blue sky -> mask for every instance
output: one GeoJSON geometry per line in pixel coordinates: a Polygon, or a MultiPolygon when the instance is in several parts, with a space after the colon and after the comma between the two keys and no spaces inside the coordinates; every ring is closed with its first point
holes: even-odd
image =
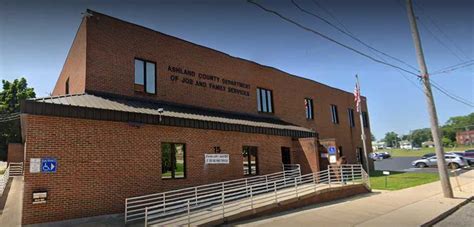
{"type": "MultiPolygon", "coordinates": [[[[287,72],[319,81],[328,85],[350,91],[354,89],[354,75],[359,74],[363,93],[368,99],[372,131],[379,140],[386,131],[393,131],[402,134],[416,128],[429,127],[425,101],[422,93],[396,70],[373,62],[337,45],[298,28],[242,0],[214,1],[134,1],[12,1],[0,0],[0,78],[10,80],[22,76],[26,77],[39,96],[46,96],[53,88],[81,20],[81,13],[87,8],[141,25],[240,57],[278,68],[287,72]]],[[[418,68],[406,13],[402,7],[404,0],[361,0],[357,1],[329,0],[314,0],[328,10],[355,35],[365,42],[418,68]]],[[[414,0],[421,8],[416,8],[419,19],[424,25],[419,24],[426,60],[430,71],[474,59],[474,2],[469,0],[414,0]]],[[[322,33],[371,55],[371,51],[315,18],[305,15],[292,5],[290,0],[273,1],[269,0],[259,0],[258,2],[322,33]]],[[[449,91],[472,102],[474,98],[474,66],[443,74],[433,75],[432,79],[449,91]]],[[[440,122],[444,123],[451,116],[463,115],[473,112],[473,108],[454,101],[436,91],[434,91],[440,122]]],[[[304,8],[330,20],[335,20],[311,0],[295,0],[304,8]]],[[[416,81],[413,76],[405,74],[416,81]]],[[[394,61],[400,66],[407,67],[394,61]]]]}

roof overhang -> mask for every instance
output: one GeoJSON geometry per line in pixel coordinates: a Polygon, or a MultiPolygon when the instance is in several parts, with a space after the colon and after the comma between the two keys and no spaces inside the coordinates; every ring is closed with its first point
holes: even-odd
{"type": "Polygon", "coordinates": [[[313,130],[290,124],[279,119],[230,113],[217,110],[204,109],[199,107],[193,108],[189,106],[182,106],[174,104],[135,99],[127,99],[123,97],[86,94],[74,95],[50,97],[27,100],[22,103],[21,108],[22,113],[37,115],[78,118],[95,120],[129,122],[170,126],[212,130],[230,131],[292,137],[297,138],[315,137],[318,135],[313,130]]]}

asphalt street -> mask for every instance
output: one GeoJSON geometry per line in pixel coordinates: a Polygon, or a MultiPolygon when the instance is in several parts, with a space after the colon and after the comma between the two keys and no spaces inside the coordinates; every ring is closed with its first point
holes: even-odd
{"type": "Polygon", "coordinates": [[[474,201],[470,200],[472,201],[470,202],[459,209],[455,212],[438,223],[433,226],[437,227],[448,227],[455,226],[460,227],[469,226],[473,226],[474,220],[474,201]]]}

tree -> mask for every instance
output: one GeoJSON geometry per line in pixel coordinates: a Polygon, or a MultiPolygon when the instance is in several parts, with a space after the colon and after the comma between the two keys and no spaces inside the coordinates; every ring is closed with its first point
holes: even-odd
{"type": "Polygon", "coordinates": [[[412,140],[412,144],[417,147],[421,147],[422,143],[426,141],[432,141],[432,136],[431,131],[429,128],[426,128],[422,129],[417,129],[412,131],[410,136],[412,140]]]}
{"type": "Polygon", "coordinates": [[[376,141],[376,138],[372,132],[371,135],[371,141],[376,141]]]}
{"type": "Polygon", "coordinates": [[[387,132],[383,140],[386,144],[387,146],[396,147],[397,147],[398,141],[400,141],[400,138],[399,138],[397,133],[393,132],[387,132]]]}
{"type": "Polygon", "coordinates": [[[20,112],[20,102],[29,98],[35,98],[36,96],[34,89],[27,86],[27,82],[25,78],[19,78],[21,79],[16,79],[12,82],[2,80],[2,89],[0,92],[0,158],[4,160],[6,157],[6,152],[8,143],[15,142],[21,142],[21,135],[20,122],[18,118],[12,116],[17,116],[16,114],[20,112]]]}
{"type": "Polygon", "coordinates": [[[443,126],[442,127],[443,138],[446,138],[452,141],[456,141],[456,132],[461,131],[474,127],[474,113],[464,116],[458,116],[449,118],[445,125],[443,126]]]}

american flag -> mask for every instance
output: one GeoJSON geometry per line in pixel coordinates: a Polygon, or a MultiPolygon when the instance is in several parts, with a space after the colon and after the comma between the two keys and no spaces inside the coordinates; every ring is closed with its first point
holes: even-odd
{"type": "Polygon", "coordinates": [[[356,83],[354,91],[354,101],[356,104],[356,108],[357,112],[360,112],[360,103],[361,99],[360,94],[360,89],[358,80],[358,76],[356,74],[356,83]]]}

